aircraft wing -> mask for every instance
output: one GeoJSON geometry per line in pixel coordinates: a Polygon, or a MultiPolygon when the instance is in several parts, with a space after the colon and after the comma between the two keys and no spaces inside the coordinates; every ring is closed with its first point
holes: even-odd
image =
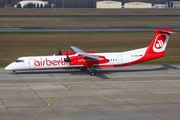
{"type": "Polygon", "coordinates": [[[77,52],[75,53],[79,55],[77,56],[84,56],[84,58],[94,59],[95,60],[99,60],[100,58],[96,56],[91,55],[78,48],[74,46],[70,46],[70,49],[75,52],[77,52]]]}

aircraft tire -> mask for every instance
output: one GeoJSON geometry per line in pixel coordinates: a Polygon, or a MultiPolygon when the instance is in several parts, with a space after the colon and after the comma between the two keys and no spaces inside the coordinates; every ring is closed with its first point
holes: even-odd
{"type": "Polygon", "coordinates": [[[95,73],[93,72],[89,73],[92,75],[90,76],[95,76],[95,73]]]}
{"type": "Polygon", "coordinates": [[[15,71],[13,71],[13,74],[16,75],[18,73],[15,71]]]}

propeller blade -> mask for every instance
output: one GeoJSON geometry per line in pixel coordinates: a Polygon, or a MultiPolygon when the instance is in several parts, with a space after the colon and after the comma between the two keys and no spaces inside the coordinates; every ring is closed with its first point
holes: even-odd
{"type": "Polygon", "coordinates": [[[58,50],[59,55],[62,55],[62,53],[59,45],[59,52],[58,50]]]}
{"type": "Polygon", "coordinates": [[[71,66],[71,62],[70,59],[68,55],[68,53],[67,51],[66,58],[64,58],[64,61],[69,63],[71,66]]]}
{"type": "Polygon", "coordinates": [[[62,53],[60,47],[59,45],[59,47],[58,54],[55,55],[62,55],[62,53]]]}

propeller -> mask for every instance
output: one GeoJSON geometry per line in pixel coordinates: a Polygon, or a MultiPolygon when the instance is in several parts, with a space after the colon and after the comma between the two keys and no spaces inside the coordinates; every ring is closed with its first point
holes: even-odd
{"type": "Polygon", "coordinates": [[[68,57],[68,53],[67,51],[66,58],[64,58],[64,61],[69,63],[70,65],[71,63],[69,55],[68,57]]]}
{"type": "Polygon", "coordinates": [[[55,55],[62,55],[62,53],[60,47],[59,45],[59,47],[58,54],[55,55]]]}

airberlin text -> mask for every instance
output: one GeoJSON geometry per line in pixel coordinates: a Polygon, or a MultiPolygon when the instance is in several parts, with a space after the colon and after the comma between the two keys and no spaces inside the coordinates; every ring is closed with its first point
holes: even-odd
{"type": "Polygon", "coordinates": [[[37,66],[57,66],[62,65],[66,65],[69,64],[65,62],[62,58],[55,60],[50,60],[47,58],[43,59],[43,58],[38,59],[40,60],[34,59],[34,65],[37,66]]]}

